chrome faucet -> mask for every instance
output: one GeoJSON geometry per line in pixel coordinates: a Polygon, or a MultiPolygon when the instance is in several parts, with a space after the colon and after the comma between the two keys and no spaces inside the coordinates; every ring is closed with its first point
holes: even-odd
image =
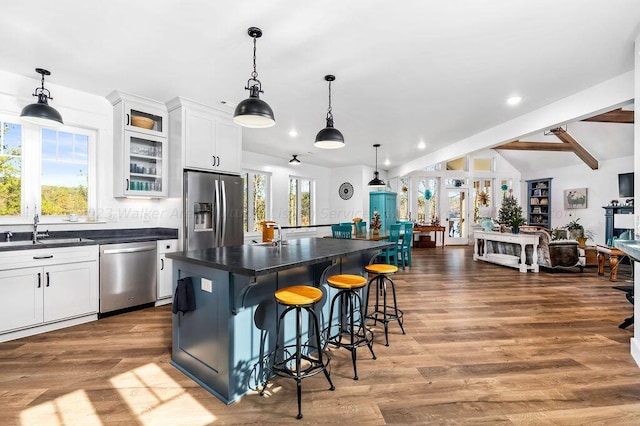
{"type": "Polygon", "coordinates": [[[38,242],[38,238],[44,237],[48,237],[49,235],[48,230],[47,230],[43,233],[38,233],[37,229],[39,221],[39,216],[36,212],[34,216],[34,220],[33,224],[34,226],[32,234],[32,240],[34,244],[38,242]]]}
{"type": "Polygon", "coordinates": [[[272,239],[273,244],[276,246],[281,246],[283,240],[282,235],[282,231],[281,227],[278,222],[274,222],[272,223],[267,223],[268,228],[269,227],[273,227],[277,228],[278,232],[278,236],[277,240],[276,238],[272,239]]]}

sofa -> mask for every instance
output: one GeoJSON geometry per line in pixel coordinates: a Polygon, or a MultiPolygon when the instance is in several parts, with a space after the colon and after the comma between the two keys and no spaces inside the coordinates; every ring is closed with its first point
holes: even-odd
{"type": "MultiPolygon", "coordinates": [[[[583,250],[578,247],[578,242],[574,240],[556,240],[552,241],[550,232],[544,228],[530,227],[521,227],[519,232],[539,235],[539,244],[537,249],[538,265],[542,267],[553,270],[555,269],[576,270],[582,272],[585,264],[585,255],[583,250]]],[[[486,251],[489,253],[496,253],[516,256],[520,257],[520,246],[516,244],[502,242],[490,241],[486,251]]],[[[533,246],[526,246],[525,251],[527,264],[532,264],[533,246]]]]}

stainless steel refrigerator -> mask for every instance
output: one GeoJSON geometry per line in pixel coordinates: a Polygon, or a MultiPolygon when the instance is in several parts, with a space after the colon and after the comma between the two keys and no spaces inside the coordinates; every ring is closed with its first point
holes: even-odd
{"type": "Polygon", "coordinates": [[[183,250],[193,250],[243,244],[243,179],[239,176],[184,170],[184,209],[183,250]]]}

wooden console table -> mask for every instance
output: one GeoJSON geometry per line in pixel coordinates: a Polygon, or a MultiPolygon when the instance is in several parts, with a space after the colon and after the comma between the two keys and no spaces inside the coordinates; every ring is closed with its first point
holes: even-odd
{"type": "Polygon", "coordinates": [[[618,248],[600,245],[597,245],[596,248],[597,252],[598,270],[598,275],[604,275],[605,256],[608,256],[609,261],[610,273],[610,281],[614,282],[617,281],[617,271],[620,257],[627,256],[624,252],[618,249],[618,248]]]}
{"type": "Polygon", "coordinates": [[[539,235],[531,234],[518,234],[494,232],[474,231],[474,250],[473,261],[480,260],[517,268],[522,272],[526,272],[530,270],[537,273],[539,269],[537,250],[539,243],[539,235]],[[484,241],[493,241],[517,244],[521,246],[519,263],[515,262],[512,256],[499,255],[487,252],[488,246],[484,241]],[[529,266],[526,262],[525,246],[530,245],[533,247],[532,254],[532,262],[529,266]]]}
{"type": "MultiPolygon", "coordinates": [[[[416,234],[425,233],[429,233],[434,232],[435,239],[437,245],[437,235],[439,231],[442,237],[441,242],[442,240],[442,247],[444,247],[444,241],[445,227],[437,225],[426,225],[422,226],[414,226],[413,233],[416,234]]],[[[413,244],[415,249],[415,238],[413,244]]]]}

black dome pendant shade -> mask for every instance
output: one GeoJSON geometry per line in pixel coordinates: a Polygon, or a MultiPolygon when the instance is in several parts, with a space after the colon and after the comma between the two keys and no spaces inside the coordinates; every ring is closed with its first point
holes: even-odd
{"type": "Polygon", "coordinates": [[[245,89],[249,91],[249,97],[238,104],[234,112],[234,122],[244,127],[255,128],[266,128],[275,125],[275,119],[273,111],[267,103],[259,98],[259,94],[264,92],[261,88],[261,83],[257,78],[258,74],[256,70],[256,39],[262,37],[262,31],[256,27],[250,27],[247,32],[253,39],[253,71],[245,89]]]}
{"type": "Polygon", "coordinates": [[[44,77],[51,74],[48,70],[40,68],[35,68],[36,72],[41,74],[41,87],[35,89],[34,93],[31,95],[38,97],[37,103],[31,104],[24,107],[20,115],[22,120],[32,123],[45,126],[58,126],[64,124],[61,114],[54,108],[48,105],[48,99],[53,99],[50,95],[49,90],[44,87],[44,77]]]}
{"type": "Polygon", "coordinates": [[[375,159],[376,168],[374,173],[374,177],[368,184],[369,187],[385,187],[385,182],[380,179],[379,178],[379,173],[377,169],[377,151],[380,146],[380,144],[374,144],[373,147],[375,148],[376,152],[376,161],[375,159]]]}
{"type": "Polygon", "coordinates": [[[326,127],[317,133],[314,146],[325,149],[334,149],[341,148],[345,146],[344,138],[341,132],[334,127],[331,103],[331,82],[336,80],[334,75],[326,75],[325,80],[329,82],[329,105],[326,118],[326,127]]]}

